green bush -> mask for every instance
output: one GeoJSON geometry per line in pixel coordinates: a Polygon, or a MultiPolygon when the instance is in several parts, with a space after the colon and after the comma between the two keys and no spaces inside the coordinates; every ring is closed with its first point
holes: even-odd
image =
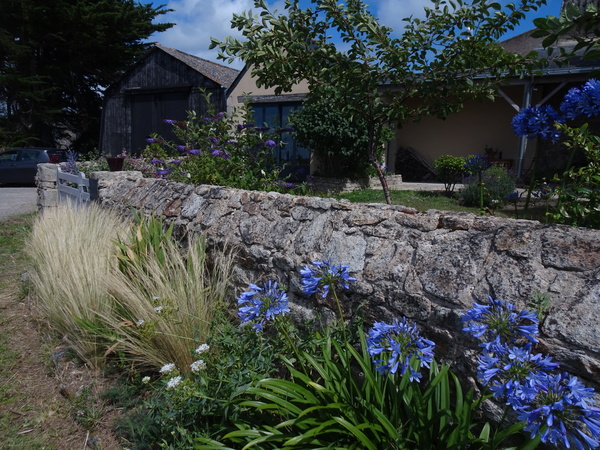
{"type": "Polygon", "coordinates": [[[464,157],[460,157],[449,155],[442,155],[435,160],[433,165],[437,175],[438,180],[444,183],[446,193],[449,194],[453,192],[457,183],[461,182],[465,172],[465,163],[466,161],[464,157]]]}
{"type": "MultiPolygon", "coordinates": [[[[516,187],[514,178],[508,172],[504,167],[493,165],[481,173],[484,193],[484,206],[488,208],[495,209],[505,204],[509,195],[514,192],[516,187]]],[[[465,186],[460,194],[462,200],[466,206],[479,206],[480,199],[479,195],[479,182],[476,175],[465,180],[465,186]]]]}

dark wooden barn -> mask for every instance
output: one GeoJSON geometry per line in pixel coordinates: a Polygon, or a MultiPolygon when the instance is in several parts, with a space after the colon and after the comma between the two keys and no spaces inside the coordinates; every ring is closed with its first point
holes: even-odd
{"type": "Polygon", "coordinates": [[[146,145],[146,140],[152,133],[157,133],[167,139],[172,139],[171,126],[163,121],[166,119],[186,120],[188,111],[195,111],[200,115],[206,113],[208,105],[205,104],[203,92],[211,93],[211,102],[217,112],[226,111],[226,91],[240,71],[173,49],[155,43],[153,48],[116,82],[106,90],[103,105],[100,139],[100,153],[105,154],[118,154],[124,149],[133,154],[139,155],[146,145]]]}

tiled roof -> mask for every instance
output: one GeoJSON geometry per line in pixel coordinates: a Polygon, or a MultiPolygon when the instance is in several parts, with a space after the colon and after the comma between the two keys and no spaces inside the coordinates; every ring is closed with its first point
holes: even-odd
{"type": "Polygon", "coordinates": [[[178,50],[155,43],[154,45],[158,48],[202,74],[213,81],[223,86],[228,87],[234,82],[239,72],[238,70],[215,63],[195,56],[178,50]]]}

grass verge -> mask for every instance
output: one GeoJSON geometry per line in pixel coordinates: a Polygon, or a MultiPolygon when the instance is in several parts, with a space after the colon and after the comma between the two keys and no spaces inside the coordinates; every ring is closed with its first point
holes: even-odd
{"type": "MultiPolygon", "coordinates": [[[[426,211],[432,209],[444,211],[452,211],[467,212],[479,215],[480,211],[478,207],[468,207],[460,204],[457,197],[446,197],[442,191],[413,191],[391,190],[390,195],[393,204],[414,208],[420,211],[426,211]]],[[[523,209],[524,202],[521,201],[517,206],[516,212],[514,205],[508,204],[494,211],[493,214],[498,217],[513,218],[532,220],[536,220],[546,223],[546,217],[547,205],[539,203],[532,203],[526,212],[523,209]]],[[[346,199],[352,202],[361,203],[385,203],[385,198],[382,190],[362,190],[354,192],[339,194],[335,197],[338,199],[346,199]]]]}

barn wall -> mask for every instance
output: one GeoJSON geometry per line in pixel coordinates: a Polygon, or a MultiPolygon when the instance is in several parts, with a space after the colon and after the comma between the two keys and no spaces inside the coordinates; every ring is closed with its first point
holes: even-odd
{"type": "Polygon", "coordinates": [[[164,124],[163,119],[181,120],[186,118],[187,112],[193,110],[201,114],[206,113],[207,109],[201,90],[211,93],[211,101],[216,111],[224,111],[226,107],[225,89],[213,81],[157,48],[150,53],[118,82],[109,88],[105,94],[100,137],[100,153],[105,154],[117,154],[123,149],[135,153],[143,148],[143,142],[139,137],[140,133],[146,135],[157,133],[170,139],[170,125],[164,124]],[[180,95],[185,92],[185,99],[176,106],[166,107],[167,101],[176,102],[172,97],[180,95]],[[137,101],[138,107],[147,116],[137,117],[132,121],[132,108],[137,101]],[[146,129],[141,132],[137,129],[137,139],[133,135],[134,124],[145,124],[146,129]],[[138,104],[143,101],[142,106],[138,104]]]}

